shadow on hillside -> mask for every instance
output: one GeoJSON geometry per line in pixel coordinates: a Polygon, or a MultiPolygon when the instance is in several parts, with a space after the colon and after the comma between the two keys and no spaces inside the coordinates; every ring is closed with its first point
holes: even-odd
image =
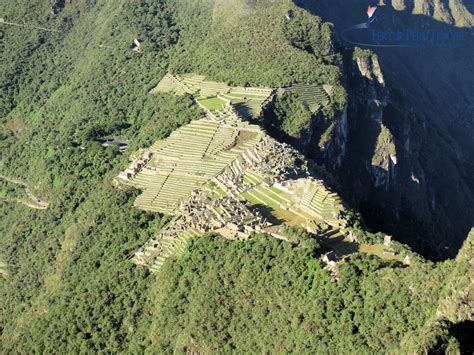
{"type": "Polygon", "coordinates": [[[274,215],[274,210],[271,208],[265,205],[261,204],[253,204],[252,207],[255,210],[261,213],[262,216],[267,219],[267,221],[273,224],[274,225],[279,225],[285,222],[274,215]]]}
{"type": "MultiPolygon", "coordinates": [[[[449,128],[452,120],[459,111],[467,108],[474,103],[472,89],[474,85],[474,76],[471,75],[474,70],[474,63],[471,59],[474,46],[474,38],[472,29],[463,29],[465,34],[464,39],[457,41],[439,41],[432,46],[423,48],[419,47],[411,48],[389,48],[366,46],[361,47],[370,49],[379,55],[384,75],[390,80],[391,84],[408,90],[407,95],[416,106],[428,109],[427,113],[439,118],[433,122],[449,128]],[[447,86],[453,95],[439,95],[439,89],[446,89],[447,86]],[[447,122],[439,113],[445,114],[452,119],[447,122]],[[451,47],[456,44],[456,48],[451,47]]],[[[326,21],[334,23],[336,34],[341,45],[350,48],[354,46],[341,40],[341,33],[347,28],[366,21],[366,5],[360,1],[350,0],[323,0],[319,1],[296,1],[299,5],[326,21]]],[[[384,31],[421,31],[434,30],[440,33],[448,33],[461,30],[453,26],[443,23],[423,15],[411,15],[412,4],[403,11],[398,11],[389,5],[379,8],[376,14],[378,20],[373,25],[373,30],[384,31]]],[[[371,29],[356,33],[371,32],[371,29]]],[[[474,143],[470,142],[473,147],[474,143]]]]}
{"type": "MultiPolygon", "coordinates": [[[[427,113],[433,114],[439,118],[435,122],[446,127],[450,126],[444,117],[439,117],[441,112],[453,117],[460,111],[452,108],[467,108],[474,103],[472,89],[474,85],[474,76],[471,75],[474,70],[474,63],[471,59],[474,46],[474,38],[472,29],[460,29],[433,19],[427,16],[410,14],[414,5],[409,6],[403,11],[397,11],[392,6],[388,5],[379,8],[376,13],[378,21],[373,24],[373,29],[379,31],[422,31],[433,30],[439,33],[448,33],[456,31],[465,31],[464,39],[456,41],[438,41],[431,47],[399,48],[389,48],[366,46],[361,48],[368,48],[379,55],[384,75],[390,80],[392,85],[399,86],[405,90],[409,88],[407,94],[416,106],[428,109],[427,113]],[[447,87],[454,93],[450,95],[439,95],[439,90],[447,87]]],[[[360,1],[350,0],[322,0],[320,1],[296,1],[304,8],[326,21],[334,23],[335,31],[341,45],[352,49],[352,44],[344,42],[340,34],[347,28],[366,21],[366,5],[360,1]]],[[[356,33],[372,32],[370,28],[356,33]]]]}
{"type": "Polygon", "coordinates": [[[472,1],[468,1],[464,3],[464,5],[468,11],[472,14],[474,13],[474,1],[470,0],[472,1]]]}
{"type": "Polygon", "coordinates": [[[337,252],[340,256],[344,256],[352,254],[359,251],[359,247],[356,243],[352,243],[347,241],[344,236],[330,237],[319,236],[316,238],[323,246],[325,251],[329,251],[333,250],[337,252]]]}
{"type": "Polygon", "coordinates": [[[474,354],[474,343],[472,340],[472,336],[474,333],[474,321],[467,320],[459,323],[454,324],[450,327],[449,332],[451,334],[459,341],[461,350],[461,354],[474,354]]]}
{"type": "MultiPolygon", "coordinates": [[[[474,122],[469,115],[469,107],[474,107],[474,63],[471,59],[474,52],[473,29],[465,29],[463,42],[454,47],[447,43],[436,43],[430,46],[405,48],[389,48],[366,46],[359,47],[369,49],[378,55],[383,73],[393,93],[397,92],[408,109],[426,119],[426,124],[440,132],[444,139],[436,144],[455,168],[448,176],[434,151],[422,159],[408,150],[406,155],[421,164],[428,181],[435,181],[434,185],[429,186],[441,200],[450,201],[450,184],[454,181],[459,184],[465,184],[470,191],[474,191],[474,165],[466,164],[462,161],[474,161],[474,122]]],[[[438,235],[434,235],[433,220],[420,221],[414,214],[406,223],[417,223],[400,227],[399,215],[409,215],[416,209],[416,205],[401,211],[389,210],[381,211],[374,207],[362,212],[368,225],[386,231],[429,257],[434,255],[426,254],[427,239],[436,239],[438,250],[443,257],[450,257],[456,254],[472,225],[470,218],[474,212],[469,201],[474,202],[473,194],[467,193],[467,197],[456,206],[442,210],[437,217],[438,235]],[[379,213],[387,221],[380,226],[381,218],[372,225],[370,211],[379,213]],[[415,235],[406,235],[406,231],[413,231],[415,235]],[[445,247],[448,240],[450,245],[449,250],[445,247]]],[[[346,57],[350,60],[353,45],[341,39],[341,33],[347,28],[366,21],[367,3],[354,0],[295,0],[296,4],[328,22],[332,22],[339,44],[346,49],[346,57]]],[[[439,33],[449,33],[460,29],[424,15],[412,15],[414,1],[405,1],[407,7],[401,12],[390,5],[379,7],[377,14],[378,21],[373,24],[373,29],[380,31],[422,31],[433,30],[439,33]]],[[[347,177],[342,183],[341,196],[347,201],[354,201],[354,191],[364,190],[371,175],[359,176],[366,169],[367,159],[359,159],[344,162],[347,177]]],[[[348,150],[355,149],[359,156],[369,158],[366,150],[373,152],[377,132],[366,129],[363,108],[356,108],[358,130],[348,150]]],[[[384,124],[388,124],[396,140],[405,143],[407,134],[402,120],[384,119],[384,124]]],[[[383,194],[393,200],[399,200],[400,191],[395,190],[377,193],[377,199],[383,199],[383,194]]],[[[373,190],[365,198],[373,201],[373,190]]],[[[471,4],[467,10],[474,11],[471,4]]],[[[364,199],[359,196],[357,203],[364,199]]],[[[412,139],[421,138],[414,135],[412,139]]]]}
{"type": "Polygon", "coordinates": [[[251,117],[252,117],[252,112],[248,106],[244,103],[238,103],[234,105],[235,109],[241,116],[246,118],[251,117]]]}

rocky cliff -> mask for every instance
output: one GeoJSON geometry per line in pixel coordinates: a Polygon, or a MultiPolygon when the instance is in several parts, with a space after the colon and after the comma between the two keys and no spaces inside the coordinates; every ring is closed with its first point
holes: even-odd
{"type": "MultiPolygon", "coordinates": [[[[457,49],[448,46],[425,48],[379,48],[367,46],[368,50],[361,50],[342,40],[340,33],[346,28],[364,20],[365,9],[362,4],[338,1],[310,1],[298,4],[314,14],[334,23],[334,31],[344,58],[345,79],[348,96],[348,106],[330,126],[323,125],[323,134],[316,129],[312,140],[303,149],[306,154],[327,167],[338,179],[343,196],[362,212],[366,222],[372,227],[383,230],[428,256],[435,258],[455,256],[474,221],[473,137],[474,129],[472,122],[472,76],[468,74],[472,63],[466,59],[474,53],[472,43],[465,41],[457,49]]],[[[378,30],[411,29],[428,29],[440,32],[454,31],[462,25],[467,37],[472,25],[472,10],[466,1],[399,1],[379,2],[379,20],[375,25],[378,30]]]]}

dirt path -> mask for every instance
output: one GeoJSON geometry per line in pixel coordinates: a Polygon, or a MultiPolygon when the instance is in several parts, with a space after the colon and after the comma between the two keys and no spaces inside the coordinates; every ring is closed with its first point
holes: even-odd
{"type": "Polygon", "coordinates": [[[39,26],[24,24],[17,23],[5,21],[3,18],[0,18],[0,24],[2,24],[12,26],[23,27],[28,28],[32,28],[44,31],[60,33],[61,31],[54,29],[46,28],[39,26]]]}
{"type": "Polygon", "coordinates": [[[8,276],[7,265],[1,261],[0,262],[0,277],[4,277],[8,276]]]}
{"type": "Polygon", "coordinates": [[[43,201],[32,193],[29,188],[27,184],[19,180],[12,178],[6,176],[0,175],[0,179],[4,180],[17,185],[23,189],[29,200],[19,199],[6,199],[6,201],[21,203],[26,206],[31,208],[43,210],[48,208],[48,202],[43,201]]]}

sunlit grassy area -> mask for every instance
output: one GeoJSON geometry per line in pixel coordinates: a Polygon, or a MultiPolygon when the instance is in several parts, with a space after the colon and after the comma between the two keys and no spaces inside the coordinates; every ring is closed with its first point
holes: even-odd
{"type": "Polygon", "coordinates": [[[221,198],[227,195],[225,191],[223,190],[217,185],[212,182],[211,182],[207,184],[206,187],[209,191],[211,199],[213,199],[213,200],[221,198]]]}
{"type": "Polygon", "coordinates": [[[374,255],[376,255],[383,259],[388,260],[396,260],[401,261],[403,260],[403,256],[399,254],[397,255],[391,255],[391,253],[386,251],[387,248],[382,244],[369,245],[367,244],[360,244],[358,249],[362,252],[374,255]]]}
{"type": "Polygon", "coordinates": [[[302,225],[307,222],[305,218],[294,213],[281,207],[275,202],[266,198],[254,190],[250,192],[244,192],[241,197],[256,207],[262,214],[265,217],[271,222],[275,224],[280,224],[284,223],[290,226],[298,226],[302,225]]]}
{"type": "Polygon", "coordinates": [[[220,110],[224,108],[225,106],[225,102],[222,100],[216,97],[211,98],[198,100],[203,106],[210,110],[220,110]]]}

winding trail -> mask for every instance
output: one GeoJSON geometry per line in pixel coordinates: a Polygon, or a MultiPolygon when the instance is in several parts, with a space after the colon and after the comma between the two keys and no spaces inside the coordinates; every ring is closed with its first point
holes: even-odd
{"type": "Polygon", "coordinates": [[[32,193],[29,188],[27,184],[19,180],[5,176],[0,174],[0,180],[4,180],[17,185],[21,187],[31,201],[27,201],[22,199],[6,199],[6,201],[9,201],[21,203],[28,207],[35,209],[45,210],[49,206],[48,202],[43,201],[32,193]]]}
{"type": "Polygon", "coordinates": [[[8,264],[6,264],[0,260],[0,277],[6,277],[8,276],[7,265],[8,264]]]}
{"type": "Polygon", "coordinates": [[[55,29],[47,28],[39,26],[24,24],[23,24],[12,22],[5,21],[3,18],[0,18],[0,24],[8,25],[11,26],[15,26],[20,27],[37,29],[39,30],[51,32],[60,33],[61,31],[55,29]]]}

